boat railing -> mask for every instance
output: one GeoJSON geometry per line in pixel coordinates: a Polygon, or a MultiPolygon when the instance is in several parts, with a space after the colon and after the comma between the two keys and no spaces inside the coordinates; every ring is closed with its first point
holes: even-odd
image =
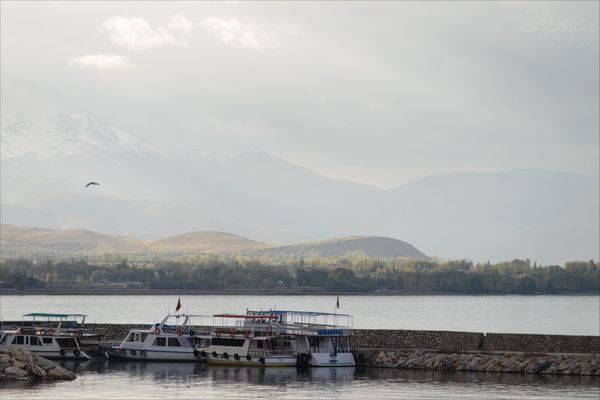
{"type": "Polygon", "coordinates": [[[102,349],[103,348],[107,349],[110,348],[115,348],[119,347],[122,342],[118,341],[106,341],[104,340],[99,343],[98,347],[102,349]]]}
{"type": "Polygon", "coordinates": [[[288,350],[261,350],[263,351],[256,350],[252,350],[254,351],[249,351],[248,354],[252,357],[258,357],[279,356],[296,356],[297,352],[296,351],[288,350]]]}
{"type": "Polygon", "coordinates": [[[344,328],[336,328],[317,326],[310,327],[310,326],[283,325],[275,324],[251,324],[253,325],[235,326],[228,325],[224,326],[214,326],[209,333],[219,335],[229,335],[233,336],[240,335],[247,337],[251,336],[255,337],[274,336],[286,335],[295,336],[352,336],[352,330],[344,328]]]}
{"type": "Polygon", "coordinates": [[[315,350],[311,349],[310,352],[313,353],[320,353],[318,354],[326,353],[332,354],[345,353],[351,353],[352,351],[353,350],[347,349],[339,349],[335,352],[330,351],[332,350],[324,349],[317,349],[315,350]]]}
{"type": "Polygon", "coordinates": [[[263,336],[271,334],[280,335],[305,336],[352,336],[352,331],[351,329],[331,327],[314,327],[306,326],[284,325],[261,325],[259,326],[252,326],[252,332],[257,336],[263,336]]]}
{"type": "Polygon", "coordinates": [[[136,342],[123,342],[118,346],[120,349],[135,350],[142,350],[145,348],[144,343],[136,342]]]}
{"type": "MultiPolygon", "coordinates": [[[[163,326],[161,330],[162,333],[170,334],[185,335],[196,335],[205,333],[211,331],[201,330],[197,330],[192,327],[188,326],[184,327],[180,325],[178,326],[163,326]]],[[[153,331],[157,328],[153,328],[152,331],[153,331]]]]}
{"type": "Polygon", "coordinates": [[[43,326],[22,326],[15,329],[13,333],[28,335],[51,336],[71,336],[75,337],[84,336],[102,336],[106,333],[104,329],[88,328],[58,328],[43,326]]]}

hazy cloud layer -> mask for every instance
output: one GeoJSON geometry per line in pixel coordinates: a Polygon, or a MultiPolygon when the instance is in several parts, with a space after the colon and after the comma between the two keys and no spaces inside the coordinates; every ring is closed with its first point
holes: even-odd
{"type": "Polygon", "coordinates": [[[227,45],[235,47],[248,48],[258,50],[263,50],[280,45],[275,38],[275,33],[264,31],[255,26],[244,24],[237,19],[233,18],[229,19],[217,17],[208,17],[201,20],[201,25],[214,37],[227,45]]]}
{"type": "Polygon", "coordinates": [[[389,187],[426,175],[456,171],[492,171],[534,167],[590,173],[598,173],[599,45],[598,2],[414,3],[404,2],[356,3],[150,3],[34,3],[2,2],[1,75],[2,118],[22,112],[33,117],[49,114],[89,112],[155,145],[209,150],[265,150],[328,176],[389,187]]]}
{"type": "Polygon", "coordinates": [[[123,56],[115,54],[97,54],[93,55],[85,55],[72,58],[69,62],[70,65],[77,65],[81,66],[94,67],[102,69],[132,69],[133,66],[129,60],[123,56]]]}
{"type": "MultiPolygon", "coordinates": [[[[162,27],[152,27],[146,20],[137,17],[128,18],[116,16],[109,19],[103,23],[103,27],[109,36],[112,42],[120,46],[127,47],[134,50],[143,50],[155,47],[159,47],[171,45],[180,46],[186,46],[185,42],[176,39],[162,27]]],[[[192,27],[181,15],[172,17],[169,23],[170,28],[184,31],[188,30],[192,27]]]]}

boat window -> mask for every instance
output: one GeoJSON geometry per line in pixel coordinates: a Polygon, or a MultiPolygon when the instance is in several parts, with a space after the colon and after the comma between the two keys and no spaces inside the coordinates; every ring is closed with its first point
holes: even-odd
{"type": "Polygon", "coordinates": [[[8,335],[5,335],[1,338],[0,343],[1,344],[5,342],[8,335]]]}
{"type": "Polygon", "coordinates": [[[156,346],[166,346],[166,338],[162,337],[157,337],[154,342],[153,345],[156,346]]]}
{"type": "Polygon", "coordinates": [[[176,338],[168,338],[168,346],[171,347],[180,347],[181,345],[178,339],[176,338]]]}
{"type": "Polygon", "coordinates": [[[37,338],[39,337],[32,336],[30,337],[29,338],[29,344],[35,346],[42,345],[41,341],[37,338]]]}
{"type": "Polygon", "coordinates": [[[19,335],[20,336],[15,336],[13,340],[12,344],[24,344],[24,337],[19,335]]]}
{"type": "Polygon", "coordinates": [[[125,341],[129,342],[133,342],[134,340],[134,334],[132,333],[130,333],[125,340],[125,341]]]}
{"type": "Polygon", "coordinates": [[[257,341],[257,348],[262,349],[263,347],[263,341],[257,341]]]}
{"type": "Polygon", "coordinates": [[[201,338],[195,337],[193,337],[192,340],[192,346],[197,347],[208,347],[210,344],[210,339],[201,338]]]}
{"type": "Polygon", "coordinates": [[[50,337],[45,337],[41,340],[43,340],[43,343],[48,344],[52,344],[52,338],[50,337]]]}
{"type": "Polygon", "coordinates": [[[73,338],[56,338],[56,342],[59,346],[61,348],[68,348],[73,349],[78,348],[76,340],[73,338]]]}
{"type": "Polygon", "coordinates": [[[219,338],[212,338],[212,342],[211,343],[212,345],[223,346],[238,347],[242,347],[245,343],[245,339],[239,339],[219,338]]]}
{"type": "Polygon", "coordinates": [[[141,340],[143,343],[146,339],[148,335],[148,333],[142,333],[141,336],[141,340]]]}

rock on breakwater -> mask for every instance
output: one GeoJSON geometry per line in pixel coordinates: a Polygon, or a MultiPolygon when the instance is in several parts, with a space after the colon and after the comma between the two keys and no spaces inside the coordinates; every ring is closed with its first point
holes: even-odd
{"type": "Polygon", "coordinates": [[[0,351],[0,380],[17,380],[40,379],[67,380],[71,380],[76,378],[74,373],[43,357],[35,356],[31,352],[17,348],[10,348],[0,351]]]}
{"type": "Polygon", "coordinates": [[[497,372],[536,374],[580,375],[587,376],[600,376],[600,354],[537,354],[515,353],[494,354],[486,353],[448,353],[425,351],[371,350],[354,350],[355,357],[359,365],[366,366],[388,368],[459,371],[497,372]]]}

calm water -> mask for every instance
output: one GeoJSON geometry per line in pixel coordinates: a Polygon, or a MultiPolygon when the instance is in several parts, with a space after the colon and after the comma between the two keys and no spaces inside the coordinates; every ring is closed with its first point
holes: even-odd
{"type": "MultiPolygon", "coordinates": [[[[360,368],[315,368],[308,371],[298,371],[294,368],[254,368],[220,367],[191,363],[114,362],[96,360],[88,363],[63,362],[64,366],[77,372],[79,377],[74,381],[37,384],[21,383],[4,384],[0,393],[1,399],[77,399],[166,398],[247,399],[260,398],[283,399],[395,399],[399,398],[422,399],[600,399],[600,378],[579,377],[540,376],[509,374],[364,369],[360,368]]],[[[358,328],[389,328],[569,334],[599,334],[600,296],[340,296],[340,312],[354,314],[354,326],[358,328]]],[[[3,320],[18,320],[22,314],[29,312],[79,312],[88,314],[90,322],[127,322],[150,323],[161,319],[165,313],[174,309],[178,296],[0,296],[0,314],[3,320]]],[[[275,307],[283,309],[334,311],[336,296],[215,296],[180,296],[184,311],[199,314],[210,314],[222,312],[242,312],[247,308],[257,309],[275,307]]]]}
{"type": "MultiPolygon", "coordinates": [[[[600,335],[600,296],[340,296],[340,312],[354,315],[355,328],[381,328],[451,330],[484,332],[600,335]]],[[[168,311],[174,311],[178,296],[149,295],[145,296],[0,296],[0,319],[5,320],[20,320],[22,314],[30,312],[75,312],[88,314],[88,322],[137,323],[151,323],[161,320],[168,311]]],[[[246,308],[257,309],[271,308],[333,312],[337,296],[263,296],[207,295],[203,296],[181,296],[182,310],[189,313],[210,315],[223,312],[244,312],[246,308]]]]}
{"type": "Polygon", "coordinates": [[[192,398],[215,399],[253,399],[257,398],[276,399],[455,399],[598,399],[600,395],[600,378],[573,377],[525,376],[514,374],[474,373],[365,369],[355,368],[317,368],[304,372],[291,368],[251,368],[217,367],[193,363],[161,363],[92,361],[85,363],[62,362],[64,366],[77,372],[78,377],[75,381],[39,384],[13,384],[2,387],[1,399],[123,399],[163,399],[192,398]]]}

